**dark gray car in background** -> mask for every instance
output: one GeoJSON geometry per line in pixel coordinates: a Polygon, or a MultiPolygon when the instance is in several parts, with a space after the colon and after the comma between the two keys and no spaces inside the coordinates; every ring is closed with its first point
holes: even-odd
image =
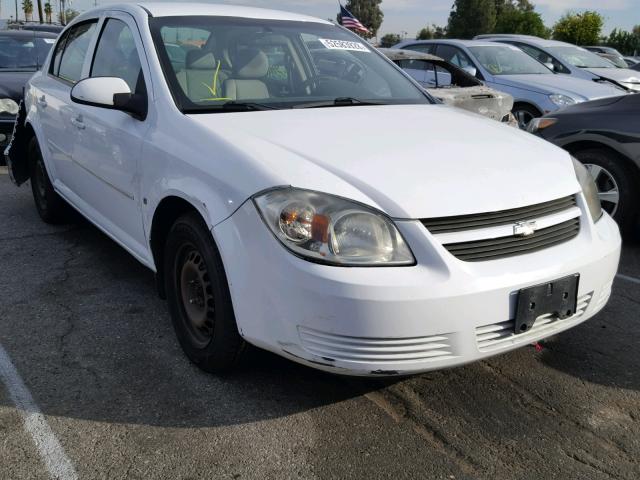
{"type": "Polygon", "coordinates": [[[575,105],[533,121],[529,126],[529,131],[567,150],[588,167],[596,182],[603,207],[609,213],[617,220],[624,234],[631,235],[640,233],[640,94],[636,94],[588,102],[575,105]]]}
{"type": "MultiPolygon", "coordinates": [[[[57,37],[56,33],[28,30],[2,30],[0,34],[0,149],[4,149],[8,143],[12,134],[15,117],[18,112],[18,106],[23,97],[23,87],[36,70],[40,69],[57,37]]],[[[4,156],[0,154],[0,163],[4,164],[4,156]]]]}

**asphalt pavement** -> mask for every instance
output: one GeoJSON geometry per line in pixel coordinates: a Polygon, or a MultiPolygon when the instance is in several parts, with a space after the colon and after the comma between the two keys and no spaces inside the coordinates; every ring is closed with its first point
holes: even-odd
{"type": "Polygon", "coordinates": [[[0,174],[0,479],[147,479],[384,479],[639,479],[640,471],[640,245],[625,245],[621,268],[610,303],[598,317],[545,342],[542,351],[529,347],[465,367],[394,380],[350,379],[320,372],[256,350],[238,373],[221,377],[205,374],[189,363],[179,348],[163,301],[155,293],[152,274],[96,229],[80,219],[62,227],[47,226],[38,219],[28,187],[14,188],[4,171],[0,174]]]}

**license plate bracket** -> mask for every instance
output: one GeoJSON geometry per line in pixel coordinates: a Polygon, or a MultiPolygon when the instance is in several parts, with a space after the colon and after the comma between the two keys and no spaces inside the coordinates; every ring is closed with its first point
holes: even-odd
{"type": "Polygon", "coordinates": [[[556,280],[519,290],[515,322],[515,334],[522,334],[528,332],[533,326],[536,319],[542,315],[549,314],[559,319],[565,319],[575,314],[577,305],[577,297],[580,274],[576,274],[556,280]]]}

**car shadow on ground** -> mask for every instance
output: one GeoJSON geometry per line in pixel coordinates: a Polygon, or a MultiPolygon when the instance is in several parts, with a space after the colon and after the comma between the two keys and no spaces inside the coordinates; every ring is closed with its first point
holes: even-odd
{"type": "Polygon", "coordinates": [[[98,230],[83,220],[77,219],[67,230],[23,239],[21,247],[5,254],[16,267],[0,273],[0,281],[8,284],[6,302],[0,306],[0,339],[45,414],[100,421],[175,427],[196,427],[240,424],[282,417],[350,399],[384,387],[395,380],[357,379],[337,376],[300,365],[265,351],[251,348],[237,371],[224,375],[212,375],[201,371],[187,360],[177,342],[165,304],[156,294],[153,274],[98,230]],[[45,269],[33,252],[46,250],[48,265],[45,269]]]}

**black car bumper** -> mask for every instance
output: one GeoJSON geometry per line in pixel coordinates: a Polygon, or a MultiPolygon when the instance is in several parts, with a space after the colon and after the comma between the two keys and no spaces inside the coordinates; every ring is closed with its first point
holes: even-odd
{"type": "Polygon", "coordinates": [[[5,165],[4,151],[7,146],[10,142],[14,127],[15,117],[11,118],[2,117],[0,120],[0,165],[5,165]]]}

